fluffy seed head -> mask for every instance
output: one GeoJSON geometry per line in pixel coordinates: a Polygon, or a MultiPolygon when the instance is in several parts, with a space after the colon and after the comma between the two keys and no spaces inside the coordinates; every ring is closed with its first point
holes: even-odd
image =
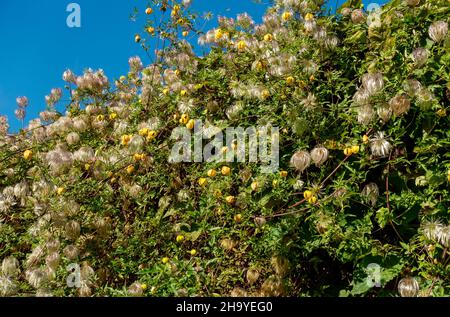
{"type": "Polygon", "coordinates": [[[293,167],[301,173],[307,168],[308,168],[311,162],[311,158],[310,154],[306,151],[298,151],[292,156],[290,162],[293,167]]]}
{"type": "Polygon", "coordinates": [[[443,40],[447,37],[448,29],[448,23],[444,21],[436,21],[431,24],[428,31],[429,37],[435,42],[439,42],[443,40]]]}
{"type": "Polygon", "coordinates": [[[402,94],[403,95],[398,95],[392,98],[389,103],[391,109],[396,116],[400,116],[408,112],[410,108],[411,104],[409,99],[404,95],[402,94]]]}
{"type": "Polygon", "coordinates": [[[401,297],[415,297],[418,295],[420,288],[418,283],[415,278],[411,277],[408,277],[401,279],[398,284],[398,292],[400,293],[401,297]]]}
{"type": "Polygon", "coordinates": [[[329,154],[328,150],[325,147],[321,146],[317,146],[311,151],[310,156],[312,160],[317,167],[321,166],[328,158],[329,154]]]}
{"type": "Polygon", "coordinates": [[[388,156],[392,149],[392,146],[387,139],[383,132],[377,132],[374,137],[370,139],[370,145],[371,151],[373,156],[377,158],[382,158],[388,156]]]}

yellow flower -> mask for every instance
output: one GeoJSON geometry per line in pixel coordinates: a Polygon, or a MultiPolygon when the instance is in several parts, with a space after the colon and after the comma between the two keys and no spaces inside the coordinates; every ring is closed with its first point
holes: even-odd
{"type": "Polygon", "coordinates": [[[234,221],[238,223],[240,223],[242,220],[242,215],[240,214],[236,214],[234,217],[234,221]]]}
{"type": "Polygon", "coordinates": [[[195,124],[195,120],[193,119],[191,119],[191,121],[190,119],[186,125],[186,129],[187,128],[190,130],[194,129],[195,124]]]}
{"type": "Polygon", "coordinates": [[[194,249],[190,250],[189,253],[193,256],[195,256],[197,253],[198,252],[194,249]]]}
{"type": "Polygon", "coordinates": [[[270,42],[274,39],[273,38],[272,34],[268,33],[269,34],[264,35],[264,41],[269,42],[270,42]]]}
{"type": "Polygon", "coordinates": [[[197,84],[196,84],[194,88],[197,90],[201,89],[201,87],[202,89],[204,85],[201,83],[197,84]]]}
{"type": "Polygon", "coordinates": [[[138,134],[141,136],[145,136],[149,133],[149,129],[147,128],[143,128],[139,130],[138,134]]]}
{"type": "Polygon", "coordinates": [[[87,172],[90,168],[91,166],[91,165],[87,163],[86,163],[84,167],[87,172]]]}
{"type": "Polygon", "coordinates": [[[307,21],[310,21],[314,19],[314,15],[311,13],[307,13],[304,18],[306,22],[307,21]]]}
{"type": "Polygon", "coordinates": [[[243,40],[242,40],[238,42],[237,45],[238,50],[242,50],[241,51],[245,49],[247,47],[247,43],[243,40]]]}
{"type": "Polygon", "coordinates": [[[208,169],[207,175],[210,177],[214,177],[218,174],[217,173],[215,169],[210,169],[209,171],[208,169]]]}
{"type": "Polygon", "coordinates": [[[273,179],[272,184],[273,187],[277,187],[278,185],[278,180],[274,180],[273,179]]]}
{"type": "Polygon", "coordinates": [[[343,152],[346,156],[348,156],[352,155],[352,149],[350,148],[345,148],[343,152]]]}
{"type": "Polygon", "coordinates": [[[446,110],[447,109],[442,108],[438,110],[437,109],[436,114],[440,117],[445,117],[447,115],[446,110]]]}
{"type": "Polygon", "coordinates": [[[309,199],[312,197],[313,197],[313,195],[312,191],[308,190],[305,190],[303,194],[304,198],[308,200],[309,199]]]}
{"type": "Polygon", "coordinates": [[[165,264],[169,262],[169,258],[168,257],[164,257],[163,259],[162,257],[162,263],[165,264]]]}
{"type": "Polygon", "coordinates": [[[137,161],[141,161],[145,159],[146,155],[144,154],[134,154],[134,160],[137,161]]]}
{"type": "Polygon", "coordinates": [[[148,287],[147,284],[143,283],[145,284],[141,284],[141,289],[145,291],[148,287]]]}
{"type": "Polygon", "coordinates": [[[228,147],[227,146],[223,146],[221,150],[222,153],[224,154],[228,152],[228,147]]]}
{"type": "Polygon", "coordinates": [[[262,97],[263,99],[267,99],[270,95],[270,92],[266,89],[262,91],[262,97]]]}
{"type": "Polygon", "coordinates": [[[214,193],[214,195],[217,199],[218,198],[222,196],[222,192],[220,190],[216,190],[214,193]]]}
{"type": "Polygon", "coordinates": [[[187,91],[185,90],[181,90],[180,93],[181,96],[185,96],[187,93],[187,91]]]}
{"type": "Polygon", "coordinates": [[[351,151],[353,154],[357,154],[359,152],[360,148],[358,145],[355,145],[351,147],[351,151]]]}
{"type": "Polygon", "coordinates": [[[29,160],[31,159],[33,154],[31,150],[26,150],[25,152],[24,150],[23,157],[24,159],[28,161],[29,160]]]}
{"type": "Polygon", "coordinates": [[[251,188],[253,191],[257,191],[259,187],[259,183],[256,181],[255,181],[251,183],[251,188]]]}
{"type": "Polygon", "coordinates": [[[231,171],[231,169],[227,166],[223,166],[221,170],[221,172],[223,176],[227,176],[230,175],[231,171]]]}
{"type": "Polygon", "coordinates": [[[292,16],[292,13],[288,11],[285,11],[284,13],[283,11],[282,18],[285,22],[286,21],[290,20],[292,16]]]}
{"type": "Polygon", "coordinates": [[[148,27],[147,30],[148,33],[153,34],[155,30],[155,28],[153,27],[148,27]]]}
{"type": "Polygon", "coordinates": [[[153,13],[153,9],[149,7],[148,7],[145,12],[148,16],[149,15],[153,13]]]}
{"type": "Polygon", "coordinates": [[[114,112],[109,115],[110,120],[115,120],[117,117],[118,116],[117,113],[114,112]]]}
{"type": "Polygon", "coordinates": [[[139,34],[138,33],[135,37],[135,42],[138,43],[141,41],[141,38],[139,34]]]}
{"type": "Polygon", "coordinates": [[[223,31],[221,29],[217,29],[215,32],[215,38],[216,40],[220,40],[223,36],[223,31]]]}
{"type": "Polygon", "coordinates": [[[366,135],[364,135],[362,139],[364,144],[367,144],[369,141],[369,137],[366,135]]]}
{"type": "Polygon", "coordinates": [[[291,85],[290,86],[294,84],[295,82],[295,81],[294,77],[290,76],[286,78],[286,81],[287,85],[291,85]]]}
{"type": "Polygon", "coordinates": [[[281,177],[285,178],[286,177],[288,176],[288,172],[286,171],[280,171],[280,173],[279,173],[281,177]]]}
{"type": "Polygon", "coordinates": [[[207,179],[205,178],[201,178],[198,180],[198,184],[203,187],[204,186],[207,184],[207,179]]]}
{"type": "Polygon", "coordinates": [[[58,195],[62,195],[65,191],[65,188],[61,187],[57,188],[57,193],[58,195]]]}
{"type": "Polygon", "coordinates": [[[182,34],[183,38],[184,37],[188,36],[189,32],[187,31],[183,31],[182,34]]]}
{"type": "Polygon", "coordinates": [[[309,79],[311,81],[313,81],[315,79],[314,75],[311,75],[309,79]]]}
{"type": "Polygon", "coordinates": [[[189,120],[189,115],[185,114],[183,114],[180,119],[179,122],[182,124],[187,124],[189,120]]]}
{"type": "Polygon", "coordinates": [[[176,241],[179,242],[180,242],[184,241],[185,237],[183,235],[179,235],[176,237],[176,241]]]}
{"type": "Polygon", "coordinates": [[[234,204],[236,200],[235,196],[229,195],[231,196],[227,196],[226,198],[226,202],[229,204],[234,204]]]}
{"type": "Polygon", "coordinates": [[[263,63],[260,61],[259,60],[256,64],[256,69],[258,70],[262,70],[264,67],[263,63]]]}
{"type": "Polygon", "coordinates": [[[152,130],[148,132],[147,135],[147,140],[150,141],[156,138],[157,134],[157,132],[152,130]]]}
{"type": "Polygon", "coordinates": [[[99,121],[103,121],[104,119],[104,115],[99,115],[95,118],[99,121]]]}
{"type": "Polygon", "coordinates": [[[315,196],[313,196],[309,198],[308,201],[310,204],[315,204],[317,201],[317,197],[315,196]]]}
{"type": "Polygon", "coordinates": [[[131,140],[132,136],[133,135],[123,135],[121,138],[121,144],[125,146],[128,145],[131,140]]]}
{"type": "Polygon", "coordinates": [[[135,170],[135,169],[134,165],[129,165],[126,170],[128,174],[132,174],[135,170]]]}

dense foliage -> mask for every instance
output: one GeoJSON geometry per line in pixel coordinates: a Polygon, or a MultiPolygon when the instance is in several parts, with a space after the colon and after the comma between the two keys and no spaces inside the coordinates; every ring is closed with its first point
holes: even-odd
{"type": "MultiPolygon", "coordinates": [[[[3,261],[0,276],[0,294],[6,296],[229,296],[449,296],[450,198],[450,123],[448,113],[450,93],[448,16],[449,0],[395,0],[370,14],[362,9],[359,1],[349,1],[334,16],[322,13],[322,0],[277,0],[258,26],[244,13],[235,19],[219,18],[219,28],[203,33],[195,29],[202,19],[189,12],[189,3],[155,2],[146,11],[145,33],[134,38],[149,53],[148,37],[157,36],[159,50],[150,66],[144,66],[138,56],[130,59],[130,73],[111,84],[102,70],[88,70],[78,77],[70,71],[63,73],[70,99],[64,114],[54,109],[63,91],[54,88],[47,98],[48,108],[17,135],[7,134],[7,121],[3,118],[0,123],[0,257],[3,261]],[[280,172],[263,174],[258,163],[168,163],[172,146],[171,131],[180,126],[194,127],[193,119],[201,119],[206,127],[243,127],[273,125],[279,129],[280,157],[280,172]],[[197,34],[202,45],[210,46],[210,52],[201,57],[195,55],[187,39],[197,34]],[[81,287],[68,287],[67,278],[80,265],[81,287]]],[[[23,117],[28,101],[18,97],[18,118],[23,117]]]]}

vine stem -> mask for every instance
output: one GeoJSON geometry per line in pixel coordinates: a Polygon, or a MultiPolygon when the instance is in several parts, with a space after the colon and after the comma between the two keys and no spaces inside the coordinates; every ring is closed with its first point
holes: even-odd
{"type": "Polygon", "coordinates": [[[388,211],[390,211],[390,207],[389,196],[390,198],[389,191],[389,177],[390,167],[391,153],[389,155],[389,161],[387,165],[387,173],[385,182],[386,192],[386,202],[388,211]]]}
{"type": "Polygon", "coordinates": [[[351,155],[347,155],[338,165],[321,183],[320,186],[321,187],[336,173],[345,162],[349,159],[351,155]]]}

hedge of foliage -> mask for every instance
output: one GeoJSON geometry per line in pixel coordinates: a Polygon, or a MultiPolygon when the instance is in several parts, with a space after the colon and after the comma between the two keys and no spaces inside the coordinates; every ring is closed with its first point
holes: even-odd
{"type": "MultiPolygon", "coordinates": [[[[111,83],[101,70],[88,70],[78,76],[68,70],[63,75],[70,98],[64,114],[54,110],[63,90],[55,89],[46,97],[48,108],[17,135],[7,134],[7,120],[0,121],[0,275],[0,294],[6,296],[410,296],[449,296],[450,198],[450,128],[448,112],[450,95],[448,18],[449,0],[395,0],[370,13],[361,8],[360,1],[349,1],[334,15],[325,14],[319,0],[277,0],[259,25],[247,15],[219,19],[219,27],[202,34],[196,27],[202,19],[189,11],[189,0],[181,3],[155,2],[146,11],[145,32],[134,38],[147,52],[151,51],[148,38],[159,37],[157,58],[145,67],[138,57],[130,58],[130,73],[111,83]],[[260,163],[168,163],[173,141],[171,131],[180,126],[194,127],[193,119],[201,119],[206,127],[279,126],[280,171],[270,174],[261,173],[260,163]],[[211,50],[199,58],[187,39],[198,35],[200,43],[211,50]],[[80,288],[67,283],[80,265],[80,288]]],[[[23,118],[28,101],[21,96],[17,116],[23,118]]]]}

